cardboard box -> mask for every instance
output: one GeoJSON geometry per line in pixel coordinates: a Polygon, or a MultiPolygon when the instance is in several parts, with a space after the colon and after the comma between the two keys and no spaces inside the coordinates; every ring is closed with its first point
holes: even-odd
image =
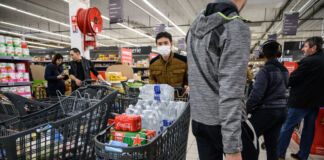
{"type": "Polygon", "coordinates": [[[33,79],[34,80],[45,80],[45,76],[44,78],[45,72],[45,67],[41,65],[37,65],[31,64],[30,67],[33,79]]]}

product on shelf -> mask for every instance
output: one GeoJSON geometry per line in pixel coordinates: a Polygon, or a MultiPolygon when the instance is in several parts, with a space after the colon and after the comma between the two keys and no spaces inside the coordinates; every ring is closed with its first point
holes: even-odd
{"type": "Polygon", "coordinates": [[[119,131],[126,131],[135,132],[141,130],[141,117],[138,115],[129,115],[123,114],[121,115],[117,115],[115,118],[115,129],[119,131]]]}
{"type": "Polygon", "coordinates": [[[17,72],[16,75],[16,82],[24,82],[24,73],[20,72],[17,72]]]}
{"type": "Polygon", "coordinates": [[[9,92],[9,88],[11,87],[2,87],[0,88],[1,92],[9,92]]]}
{"type": "Polygon", "coordinates": [[[18,47],[15,47],[15,51],[14,56],[22,57],[23,56],[22,52],[22,48],[18,47]]]}
{"type": "Polygon", "coordinates": [[[29,49],[27,48],[22,48],[22,53],[24,57],[29,57],[30,56],[29,51],[29,49]]]}
{"type": "Polygon", "coordinates": [[[24,96],[25,94],[25,87],[23,86],[19,86],[21,87],[17,87],[17,91],[18,95],[24,96]]]}
{"type": "Polygon", "coordinates": [[[12,38],[13,37],[6,36],[5,39],[5,44],[8,46],[12,46],[13,45],[12,38]]]}
{"type": "Polygon", "coordinates": [[[30,81],[29,78],[29,73],[24,73],[23,76],[23,81],[25,82],[29,82],[30,81]]]}
{"type": "Polygon", "coordinates": [[[1,35],[0,36],[0,44],[3,44],[4,45],[6,41],[5,40],[5,36],[1,35]]]}
{"type": "Polygon", "coordinates": [[[7,49],[5,45],[1,43],[0,44],[0,56],[6,56],[7,54],[7,49]]]}
{"type": "Polygon", "coordinates": [[[24,94],[26,98],[31,98],[31,91],[30,86],[25,86],[24,92],[26,93],[24,94]]]}
{"type": "Polygon", "coordinates": [[[8,45],[7,48],[7,56],[14,56],[15,52],[14,47],[12,45],[8,45]]]}
{"type": "Polygon", "coordinates": [[[9,74],[5,72],[1,72],[0,75],[1,83],[8,83],[7,74],[9,74]]]}
{"type": "Polygon", "coordinates": [[[25,64],[26,63],[16,63],[17,72],[19,72],[24,73],[26,69],[25,64]]]}
{"type": "Polygon", "coordinates": [[[17,87],[10,87],[9,89],[9,93],[10,92],[17,94],[18,92],[17,87]]]}
{"type": "Polygon", "coordinates": [[[22,42],[20,38],[13,38],[13,43],[14,47],[21,48],[22,46],[22,42]]]}
{"type": "Polygon", "coordinates": [[[1,63],[0,61],[0,72],[3,73],[7,73],[7,63],[1,63]]]}
{"type": "Polygon", "coordinates": [[[14,72],[9,72],[11,73],[7,73],[7,76],[8,82],[16,82],[16,73],[14,72]]]}
{"type": "Polygon", "coordinates": [[[15,64],[13,63],[6,63],[6,68],[8,73],[14,73],[15,71],[15,64]]]}

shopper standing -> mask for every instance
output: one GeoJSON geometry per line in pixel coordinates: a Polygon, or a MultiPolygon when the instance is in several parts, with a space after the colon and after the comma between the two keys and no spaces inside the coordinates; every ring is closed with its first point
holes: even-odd
{"type": "Polygon", "coordinates": [[[186,57],[175,53],[171,50],[173,46],[172,37],[171,33],[165,32],[161,32],[157,34],[156,39],[156,43],[158,52],[160,55],[152,59],[150,62],[149,73],[150,71],[149,82],[151,84],[168,84],[174,87],[183,87],[188,88],[188,84],[187,59],[186,57]]]}
{"type": "Polygon", "coordinates": [[[238,16],[239,11],[244,7],[246,0],[214,0],[214,2],[207,5],[206,10],[200,13],[191,26],[188,33],[187,38],[188,67],[190,92],[190,101],[192,120],[192,130],[197,142],[200,160],[222,160],[224,153],[227,160],[234,159],[254,160],[258,158],[257,146],[252,125],[249,126],[245,121],[247,118],[243,101],[245,87],[247,75],[247,68],[250,55],[250,32],[248,26],[244,23],[244,19],[238,16]]]}
{"type": "Polygon", "coordinates": [[[280,132],[281,127],[285,120],[287,114],[286,101],[286,90],[287,90],[289,74],[287,69],[276,59],[281,56],[281,45],[275,41],[269,40],[262,44],[262,53],[266,60],[265,66],[258,73],[255,80],[253,89],[247,101],[246,105],[248,113],[253,114],[249,120],[253,125],[258,138],[263,135],[267,153],[267,160],[279,160],[279,155],[277,147],[277,143],[280,132]]]}
{"type": "Polygon", "coordinates": [[[57,96],[56,92],[57,90],[61,92],[64,96],[65,92],[65,87],[64,80],[68,79],[68,76],[63,73],[63,66],[62,68],[63,56],[60,54],[55,54],[52,58],[52,59],[51,63],[47,65],[45,70],[45,74],[44,76],[48,83],[47,92],[48,97],[53,97],[57,96]]]}
{"type": "Polygon", "coordinates": [[[303,119],[304,119],[302,134],[300,144],[300,151],[296,154],[291,154],[292,157],[298,159],[303,160],[307,160],[309,155],[313,140],[314,136],[315,128],[315,121],[317,117],[318,113],[320,107],[324,106],[324,91],[323,93],[324,85],[324,54],[322,50],[323,40],[321,37],[312,37],[307,39],[302,49],[305,57],[298,64],[298,68],[293,72],[291,74],[289,81],[290,91],[290,95],[288,99],[288,115],[286,120],[281,130],[279,140],[278,146],[280,159],[284,159],[295,126],[303,119]]]}
{"type": "Polygon", "coordinates": [[[73,91],[80,87],[82,83],[82,81],[86,80],[91,79],[90,71],[101,81],[105,81],[104,79],[97,71],[94,67],[94,64],[89,60],[88,60],[81,56],[80,51],[80,50],[76,48],[72,48],[70,51],[70,55],[73,61],[71,63],[70,61],[71,68],[69,72],[70,76],[70,78],[72,81],[72,91],[73,91]]]}

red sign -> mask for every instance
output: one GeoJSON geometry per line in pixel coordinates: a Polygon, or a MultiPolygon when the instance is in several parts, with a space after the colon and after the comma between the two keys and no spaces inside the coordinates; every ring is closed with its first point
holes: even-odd
{"type": "Polygon", "coordinates": [[[284,62],[284,65],[287,69],[289,73],[289,75],[295,70],[296,70],[298,66],[297,62],[284,62]]]}
{"type": "Polygon", "coordinates": [[[157,56],[158,56],[158,54],[150,53],[150,60],[151,60],[157,56]]]}
{"type": "Polygon", "coordinates": [[[124,63],[132,63],[133,62],[132,51],[132,50],[124,48],[121,48],[121,62],[124,63]]]}

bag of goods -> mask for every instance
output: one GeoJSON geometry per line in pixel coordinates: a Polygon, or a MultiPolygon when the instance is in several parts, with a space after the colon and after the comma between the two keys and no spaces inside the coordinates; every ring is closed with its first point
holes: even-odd
{"type": "Polygon", "coordinates": [[[22,48],[18,47],[16,47],[15,50],[14,56],[22,57],[23,56],[22,52],[22,48]]]}
{"type": "Polygon", "coordinates": [[[8,82],[16,82],[16,73],[15,72],[11,73],[13,72],[9,73],[7,73],[7,76],[8,82]]]}
{"type": "Polygon", "coordinates": [[[22,42],[20,38],[13,38],[13,46],[19,48],[23,47],[22,46],[22,42]]]}
{"type": "Polygon", "coordinates": [[[7,56],[7,49],[5,45],[0,43],[0,56],[7,56]]]}
{"type": "Polygon", "coordinates": [[[7,74],[8,73],[14,73],[15,71],[15,64],[13,63],[6,63],[7,74]]]}
{"type": "Polygon", "coordinates": [[[23,76],[24,74],[23,79],[24,82],[29,82],[30,81],[29,78],[29,73],[24,73],[23,76]]]}
{"type": "Polygon", "coordinates": [[[25,63],[16,63],[17,72],[25,73],[26,68],[25,67],[25,63]]]}
{"type": "Polygon", "coordinates": [[[12,43],[13,40],[12,37],[6,36],[5,38],[5,42],[6,46],[12,46],[13,45],[13,41],[12,43]]]}
{"type": "Polygon", "coordinates": [[[24,82],[24,73],[20,72],[17,72],[16,75],[16,81],[19,82],[24,82]]]}
{"type": "Polygon", "coordinates": [[[7,74],[9,73],[1,72],[0,75],[1,83],[8,83],[7,74]]]}
{"type": "Polygon", "coordinates": [[[10,46],[7,46],[6,50],[7,48],[7,56],[14,56],[15,52],[14,48],[11,44],[10,46]]]}
{"type": "Polygon", "coordinates": [[[29,49],[27,48],[23,48],[22,51],[23,56],[25,57],[29,57],[30,56],[29,51],[29,49]]]}
{"type": "Polygon", "coordinates": [[[0,63],[0,72],[3,73],[7,73],[7,63],[0,63]]]}
{"type": "Polygon", "coordinates": [[[17,91],[18,95],[24,96],[25,94],[25,87],[23,86],[19,86],[21,87],[17,87],[17,91]]]}
{"type": "Polygon", "coordinates": [[[117,115],[115,118],[115,129],[117,130],[126,131],[135,132],[141,130],[141,117],[138,115],[129,115],[123,114],[121,115],[117,115]]]}

